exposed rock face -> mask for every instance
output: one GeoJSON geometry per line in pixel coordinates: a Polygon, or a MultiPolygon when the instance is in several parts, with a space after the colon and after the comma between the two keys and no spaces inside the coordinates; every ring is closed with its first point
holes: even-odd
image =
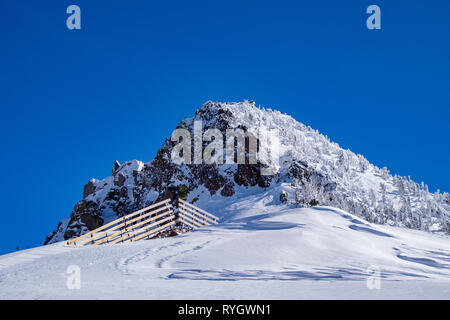
{"type": "Polygon", "coordinates": [[[229,183],[223,187],[221,191],[221,195],[225,197],[232,197],[230,196],[234,195],[234,189],[233,184],[229,183]]]}
{"type": "MultiPolygon", "coordinates": [[[[240,103],[224,103],[206,102],[193,116],[180,122],[177,128],[188,130],[193,137],[195,121],[202,121],[202,133],[209,129],[219,129],[226,142],[227,129],[241,129],[252,133],[261,131],[268,136],[269,144],[258,143],[258,150],[278,157],[277,163],[272,163],[269,158],[260,157],[258,164],[197,164],[175,164],[170,154],[177,143],[167,138],[153,160],[145,164],[136,160],[122,163],[115,161],[111,176],[101,180],[90,180],[84,188],[83,199],[76,204],[69,218],[62,221],[54,232],[47,237],[46,244],[78,236],[103,224],[164,199],[182,198],[192,202],[213,197],[232,197],[243,190],[251,188],[266,189],[272,187],[280,188],[277,198],[280,204],[314,205],[323,204],[335,206],[356,214],[372,222],[398,224],[416,228],[425,220],[416,218],[414,212],[426,203],[432,204],[421,211],[431,212],[430,223],[436,221],[444,228],[450,229],[450,218],[447,223],[448,194],[441,196],[442,200],[420,189],[416,184],[398,177],[392,177],[387,170],[377,168],[362,157],[340,147],[312,129],[279,112],[257,108],[253,102],[245,101],[240,103]],[[278,169],[271,175],[263,175],[261,170],[268,167],[278,169]],[[384,185],[383,196],[373,197],[372,193],[380,194],[380,185],[384,185]],[[405,195],[406,190],[417,190],[421,197],[414,194],[405,195]]],[[[247,137],[245,157],[248,161],[249,142],[247,137]]],[[[210,142],[203,142],[204,149],[210,142]]]]}
{"type": "Polygon", "coordinates": [[[262,188],[265,188],[269,186],[273,177],[269,176],[265,176],[261,175],[261,164],[254,165],[248,164],[238,164],[237,169],[234,175],[234,180],[238,185],[247,186],[245,187],[252,186],[258,186],[262,188]]]}
{"type": "Polygon", "coordinates": [[[90,195],[94,193],[95,189],[95,179],[92,179],[85,185],[83,193],[83,199],[85,199],[90,195]]]}
{"type": "Polygon", "coordinates": [[[112,170],[112,175],[115,175],[118,170],[119,170],[120,166],[120,165],[119,161],[116,160],[114,164],[114,166],[112,170]]]}
{"type": "Polygon", "coordinates": [[[282,191],[279,197],[280,203],[285,204],[288,202],[288,195],[286,191],[282,191]]]}
{"type": "Polygon", "coordinates": [[[123,187],[124,184],[126,179],[124,175],[120,173],[116,175],[114,181],[114,185],[119,187],[123,187]]]}
{"type": "Polygon", "coordinates": [[[64,239],[66,240],[72,238],[73,236],[81,234],[84,231],[93,230],[103,225],[102,212],[97,203],[93,201],[80,200],[75,206],[71,215],[69,226],[66,230],[64,234],[64,239]]]}

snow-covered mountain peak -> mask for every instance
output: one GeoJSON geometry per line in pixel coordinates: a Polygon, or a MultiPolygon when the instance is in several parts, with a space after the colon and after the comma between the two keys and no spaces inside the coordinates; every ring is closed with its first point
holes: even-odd
{"type": "MultiPolygon", "coordinates": [[[[177,143],[168,137],[153,160],[145,164],[136,160],[123,163],[115,163],[112,176],[99,180],[92,179],[84,188],[83,199],[76,204],[70,218],[63,220],[47,239],[49,243],[77,236],[102,224],[166,198],[182,197],[192,202],[199,202],[217,215],[222,216],[216,208],[226,203],[230,205],[247,194],[268,193],[277,205],[292,206],[309,206],[324,205],[333,206],[354,214],[370,222],[401,226],[417,229],[450,231],[449,205],[450,199],[448,193],[430,194],[425,184],[417,184],[409,178],[392,176],[386,168],[379,169],[362,156],[341,148],[319,132],[278,111],[258,107],[251,101],[221,103],[208,101],[199,108],[192,117],[182,120],[177,127],[194,133],[194,124],[201,121],[202,131],[218,129],[225,137],[228,129],[240,129],[259,137],[259,162],[255,164],[219,164],[175,164],[171,157],[173,149],[177,143]],[[267,176],[262,170],[268,168],[274,173],[267,176]]],[[[203,141],[203,149],[209,142],[203,141]]],[[[247,142],[246,157],[249,151],[247,142]]]]}

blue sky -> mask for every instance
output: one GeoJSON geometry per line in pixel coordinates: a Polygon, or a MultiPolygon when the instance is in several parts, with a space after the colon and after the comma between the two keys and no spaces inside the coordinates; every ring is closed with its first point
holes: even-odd
{"type": "Polygon", "coordinates": [[[92,177],[103,178],[110,175],[114,160],[124,161],[134,159],[150,161],[164,140],[184,117],[190,116],[206,100],[225,101],[255,100],[257,104],[279,110],[316,129],[344,147],[361,154],[380,167],[386,166],[393,172],[426,182],[432,190],[450,191],[449,155],[450,59],[450,3],[446,1],[240,1],[74,1],[1,1],[0,6],[1,47],[0,102],[2,112],[0,132],[2,150],[0,191],[2,230],[0,237],[0,253],[40,244],[61,219],[69,215],[75,203],[82,198],[83,185],[92,177]],[[82,14],[82,30],[69,31],[66,27],[66,7],[71,4],[80,5],[82,14]],[[372,4],[381,6],[382,30],[367,30],[365,9],[372,4]]]}

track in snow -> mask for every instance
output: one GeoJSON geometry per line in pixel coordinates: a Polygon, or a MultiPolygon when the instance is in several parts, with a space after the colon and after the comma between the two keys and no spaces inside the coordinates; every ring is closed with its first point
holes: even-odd
{"type": "Polygon", "coordinates": [[[246,212],[223,224],[200,229],[174,238],[157,239],[135,243],[76,248],[60,244],[32,249],[0,257],[0,298],[69,298],[162,298],[177,299],[240,298],[245,299],[274,298],[450,298],[450,237],[422,232],[369,224],[354,216],[334,208],[294,209],[267,206],[265,211],[246,212]],[[66,286],[66,270],[69,265],[77,265],[81,268],[82,289],[69,291],[66,286]],[[381,290],[369,290],[365,284],[375,268],[380,271],[381,290]]]}

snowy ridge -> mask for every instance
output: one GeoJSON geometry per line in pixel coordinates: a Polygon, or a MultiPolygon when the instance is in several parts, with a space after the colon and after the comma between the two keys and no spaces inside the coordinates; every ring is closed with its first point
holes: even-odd
{"type": "MultiPolygon", "coordinates": [[[[230,122],[231,127],[244,126],[251,129],[262,128],[271,136],[277,137],[279,145],[270,145],[272,151],[274,146],[280,160],[280,174],[282,178],[288,175],[292,162],[298,160],[337,185],[336,191],[329,193],[325,192],[316,186],[311,190],[307,190],[312,181],[296,181],[292,183],[294,192],[300,193],[294,202],[302,202],[302,197],[306,198],[304,202],[308,202],[316,197],[319,203],[331,205],[356,214],[371,222],[382,223],[404,226],[416,229],[429,230],[443,229],[450,232],[449,207],[450,198],[448,193],[442,193],[429,194],[427,186],[423,183],[419,184],[406,177],[392,176],[386,168],[381,169],[371,164],[362,156],[341,148],[319,132],[298,122],[290,116],[270,109],[256,108],[252,102],[224,104],[213,103],[205,104],[210,108],[229,111],[233,116],[230,122]],[[330,194],[334,200],[327,199],[330,194]]],[[[195,120],[202,119],[196,115],[195,120]]],[[[296,198],[295,193],[291,197],[296,198]]]]}
{"type": "Polygon", "coordinates": [[[450,197],[448,193],[429,193],[425,183],[419,184],[406,177],[392,176],[386,168],[381,169],[371,164],[362,156],[343,149],[323,135],[289,116],[278,111],[256,107],[253,102],[246,101],[237,103],[206,102],[192,117],[182,120],[177,127],[188,129],[192,134],[194,121],[202,121],[203,132],[209,128],[217,128],[223,132],[227,129],[243,128],[249,132],[264,133],[270,144],[262,146],[271,157],[280,159],[277,163],[264,162],[257,165],[174,165],[169,155],[175,143],[167,139],[152,162],[144,163],[134,160],[121,165],[116,163],[111,176],[101,180],[92,180],[86,185],[83,200],[76,204],[69,220],[61,222],[56,231],[47,238],[47,244],[74,237],[123,215],[167,197],[184,197],[227,221],[233,216],[225,217],[211,203],[230,203],[243,196],[272,190],[274,204],[308,207],[320,204],[342,209],[366,220],[364,221],[423,230],[450,232],[450,197]],[[259,170],[261,165],[274,166],[278,173],[269,177],[261,176],[259,170]]]}

